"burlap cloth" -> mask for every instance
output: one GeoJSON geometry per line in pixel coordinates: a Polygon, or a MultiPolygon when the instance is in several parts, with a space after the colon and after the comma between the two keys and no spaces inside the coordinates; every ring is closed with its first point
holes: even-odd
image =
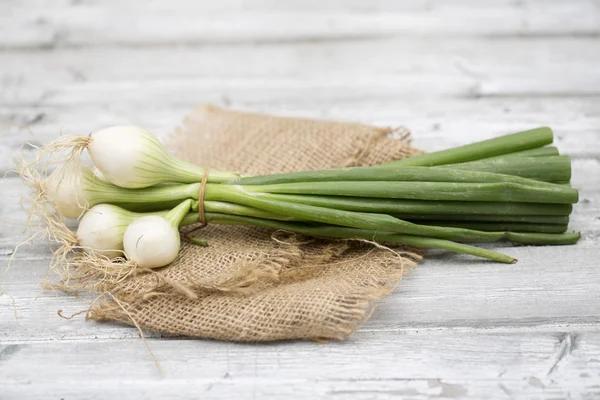
{"type": "MultiPolygon", "coordinates": [[[[102,288],[115,296],[92,309],[90,317],[97,320],[114,320],[169,334],[237,341],[267,341],[289,339],[345,338],[366,320],[377,301],[391,292],[408,269],[422,258],[417,249],[399,246],[389,248],[359,241],[337,241],[317,239],[252,227],[209,226],[192,233],[210,242],[208,247],[201,247],[183,239],[181,255],[174,263],[160,270],[136,274],[114,286],[102,288]]],[[[209,168],[232,170],[247,174],[258,174],[359,165],[373,165],[419,153],[408,144],[408,132],[402,129],[380,128],[359,124],[276,117],[233,111],[202,105],[189,115],[171,138],[169,146],[179,157],[209,168]],[[387,137],[394,132],[407,134],[400,140],[387,137]]]]}

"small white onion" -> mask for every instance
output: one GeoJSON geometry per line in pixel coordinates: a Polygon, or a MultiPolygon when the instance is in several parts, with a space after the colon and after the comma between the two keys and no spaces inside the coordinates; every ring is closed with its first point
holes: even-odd
{"type": "Polygon", "coordinates": [[[111,258],[123,256],[123,237],[125,230],[130,222],[134,218],[134,214],[129,215],[127,211],[115,206],[104,204],[93,206],[81,219],[77,231],[77,236],[79,241],[79,245],[83,247],[85,252],[99,254],[111,258]]]}
{"type": "MultiPolygon", "coordinates": [[[[149,187],[162,183],[174,182],[181,183],[193,183],[202,181],[206,171],[204,168],[171,155],[157,138],[142,128],[134,126],[114,126],[90,134],[86,144],[87,149],[92,160],[104,177],[104,180],[120,187],[133,189],[149,187]]],[[[227,171],[211,170],[207,177],[208,182],[217,183],[239,178],[238,174],[227,171]]]]}
{"type": "Polygon", "coordinates": [[[91,134],[88,149],[91,158],[95,165],[101,172],[105,180],[121,187],[128,188],[141,188],[151,186],[163,182],[162,173],[168,172],[172,159],[160,142],[152,135],[142,128],[134,126],[116,126],[98,131],[91,134]]]}
{"type": "Polygon", "coordinates": [[[136,262],[138,266],[146,268],[156,268],[166,266],[176,259],[180,248],[180,238],[178,229],[173,223],[162,217],[158,216],[146,216],[138,219],[131,223],[125,231],[123,239],[124,248],[127,258],[136,262]]]}
{"type": "Polygon", "coordinates": [[[89,205],[88,197],[84,189],[86,174],[91,172],[86,168],[82,166],[77,169],[73,168],[61,169],[57,169],[47,178],[45,190],[54,203],[56,210],[63,216],[69,218],[76,218],[80,216],[89,205]]]}

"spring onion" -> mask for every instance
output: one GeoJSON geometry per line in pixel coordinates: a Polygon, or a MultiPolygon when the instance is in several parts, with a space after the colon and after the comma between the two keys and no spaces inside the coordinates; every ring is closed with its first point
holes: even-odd
{"type": "Polygon", "coordinates": [[[153,215],[141,217],[132,222],[126,229],[123,238],[123,245],[127,258],[137,263],[138,266],[145,268],[156,268],[165,266],[169,264],[177,258],[180,247],[180,243],[179,226],[181,222],[188,213],[192,204],[192,200],[186,200],[163,216],[153,215]]]}
{"type": "Polygon", "coordinates": [[[77,234],[81,247],[96,254],[112,257],[123,255],[143,268],[157,268],[171,263],[177,256],[180,246],[178,227],[203,220],[210,223],[251,225],[288,230],[320,237],[362,239],[439,248],[507,263],[514,262],[512,257],[463,243],[507,241],[532,245],[558,245],[576,243],[581,234],[566,232],[572,205],[578,201],[578,191],[568,184],[571,177],[570,159],[551,146],[553,136],[550,128],[539,128],[468,145],[372,167],[356,167],[241,177],[235,172],[207,170],[170,155],[156,138],[143,129],[131,126],[119,126],[92,133],[88,138],[79,137],[72,142],[87,149],[95,167],[94,171],[79,165],[56,169],[43,187],[60,216],[70,218],[82,217],[77,234]]]}

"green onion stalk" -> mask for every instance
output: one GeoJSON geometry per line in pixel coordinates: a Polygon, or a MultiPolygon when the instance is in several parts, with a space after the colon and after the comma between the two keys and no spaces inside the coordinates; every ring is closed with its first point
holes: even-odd
{"type": "Polygon", "coordinates": [[[542,127],[509,135],[508,135],[450,149],[416,156],[388,163],[382,165],[425,166],[435,166],[460,163],[479,160],[533,149],[548,145],[553,142],[553,133],[551,129],[547,127],[542,127]]]}
{"type": "MultiPolygon", "coordinates": [[[[476,201],[487,200],[499,198],[506,201],[538,201],[561,202],[568,205],[577,201],[577,190],[556,185],[553,187],[527,187],[516,184],[471,184],[443,183],[447,188],[445,192],[435,192],[421,187],[427,184],[435,185],[440,183],[425,182],[384,182],[337,182],[333,185],[328,185],[321,182],[254,186],[207,184],[204,192],[205,212],[222,211],[214,208],[215,204],[210,202],[237,204],[270,213],[276,219],[290,218],[362,229],[384,230],[388,232],[401,233],[459,241],[495,241],[505,239],[511,240],[512,235],[477,231],[470,229],[414,224],[384,213],[353,211],[311,205],[298,202],[287,201],[283,198],[273,197],[273,193],[284,192],[318,194],[328,194],[334,190],[347,196],[368,194],[372,197],[383,196],[392,197],[404,195],[402,184],[413,186],[410,196],[430,200],[449,198],[453,199],[462,194],[459,199],[467,201],[472,197],[476,201]],[[468,185],[469,189],[454,190],[461,185],[468,185]]],[[[92,205],[105,203],[118,204],[122,202],[130,205],[137,202],[144,203],[155,201],[182,201],[186,199],[199,200],[201,184],[174,185],[131,190],[119,187],[103,182],[93,182],[86,190],[88,203],[92,205]]]]}
{"type": "MultiPolygon", "coordinates": [[[[568,185],[571,177],[570,159],[551,146],[553,135],[549,128],[539,128],[438,152],[421,155],[373,167],[359,167],[297,172],[245,177],[230,171],[208,171],[173,157],[146,131],[135,130],[127,144],[136,156],[128,161],[122,151],[109,155],[100,145],[116,134],[125,135],[127,126],[90,135],[87,148],[100,173],[82,167],[50,180],[47,188],[56,202],[56,209],[62,216],[74,218],[97,206],[110,204],[133,214],[127,221],[119,226],[119,234],[144,212],[165,220],[163,232],[171,235],[173,227],[198,222],[200,207],[208,223],[253,225],[330,238],[352,238],[439,248],[504,262],[515,262],[511,257],[463,243],[508,241],[528,245],[574,244],[580,238],[579,233],[566,233],[569,216],[578,200],[578,191],[568,185]],[[118,170],[131,172],[130,177],[119,175],[118,170]],[[165,217],[165,213],[176,213],[177,217],[165,217]]],[[[138,229],[134,238],[143,236],[142,229],[138,229]]],[[[173,257],[172,252],[162,257],[163,261],[173,257]]]]}

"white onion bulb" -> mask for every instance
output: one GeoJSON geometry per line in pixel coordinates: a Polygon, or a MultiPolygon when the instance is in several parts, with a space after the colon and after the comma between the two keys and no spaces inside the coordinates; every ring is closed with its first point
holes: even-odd
{"type": "Polygon", "coordinates": [[[84,251],[101,255],[111,258],[123,256],[123,236],[127,226],[138,216],[134,213],[131,213],[119,207],[105,204],[101,204],[93,207],[81,218],[77,232],[77,237],[79,241],[79,245],[83,247],[84,251]]]}
{"type": "Polygon", "coordinates": [[[84,189],[87,175],[91,174],[90,170],[82,166],[78,168],[56,169],[47,179],[45,189],[48,195],[52,200],[56,209],[60,215],[69,218],[76,218],[80,216],[89,205],[89,201],[88,196],[84,189]]]}
{"type": "Polygon", "coordinates": [[[180,248],[180,237],[178,229],[176,225],[164,218],[159,216],[146,216],[138,219],[131,223],[125,231],[123,239],[124,248],[127,258],[136,262],[138,266],[146,268],[156,268],[166,266],[176,259],[180,248]]]}
{"type": "MultiPolygon", "coordinates": [[[[124,188],[143,188],[166,182],[188,183],[200,182],[203,178],[205,169],[171,155],[156,137],[140,127],[132,126],[116,126],[98,131],[90,134],[87,148],[90,156],[95,165],[100,171],[106,181],[124,188]]],[[[239,177],[239,175],[231,172],[211,170],[208,176],[208,182],[222,182],[239,177]]]]}
{"type": "Polygon", "coordinates": [[[143,129],[135,126],[116,126],[91,133],[88,149],[91,158],[95,165],[101,172],[107,181],[119,186],[127,188],[141,188],[160,183],[158,179],[153,179],[153,174],[149,173],[148,169],[153,170],[157,163],[160,164],[168,155],[156,138],[143,129]]]}

